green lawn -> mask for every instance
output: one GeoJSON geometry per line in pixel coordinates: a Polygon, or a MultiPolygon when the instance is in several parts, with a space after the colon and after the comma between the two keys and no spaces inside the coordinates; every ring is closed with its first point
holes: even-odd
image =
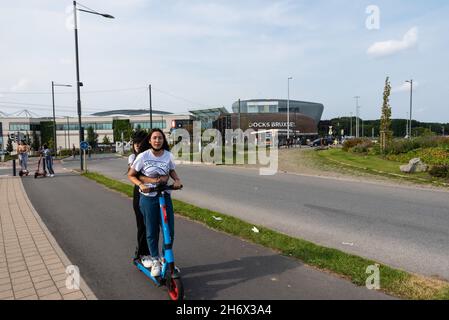
{"type": "Polygon", "coordinates": [[[400,172],[400,166],[407,163],[402,163],[384,159],[380,156],[374,155],[361,155],[349,152],[346,152],[341,149],[330,149],[317,152],[317,155],[320,159],[325,160],[329,163],[334,163],[335,167],[344,166],[356,170],[378,175],[387,176],[393,179],[398,179],[422,184],[424,183],[428,184],[430,183],[443,186],[449,181],[442,179],[433,177],[424,172],[409,174],[400,172]]]}

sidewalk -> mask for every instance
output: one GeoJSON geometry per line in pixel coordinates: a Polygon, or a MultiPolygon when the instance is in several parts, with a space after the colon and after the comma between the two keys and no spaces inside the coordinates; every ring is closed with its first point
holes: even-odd
{"type": "Polygon", "coordinates": [[[0,182],[0,300],[26,299],[31,300],[89,300],[97,299],[81,278],[80,281],[80,289],[67,289],[66,282],[69,276],[66,272],[67,266],[72,265],[44,224],[30,202],[25,192],[21,179],[17,177],[1,177],[0,182]]]}

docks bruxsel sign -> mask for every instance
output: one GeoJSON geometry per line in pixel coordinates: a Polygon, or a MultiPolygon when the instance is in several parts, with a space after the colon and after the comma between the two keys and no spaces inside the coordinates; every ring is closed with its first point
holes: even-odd
{"type": "MultiPolygon", "coordinates": [[[[267,121],[269,122],[249,122],[248,128],[266,128],[270,129],[277,128],[287,128],[287,122],[273,122],[267,121]]],[[[296,127],[296,123],[291,121],[289,127],[292,128],[296,127]]]]}

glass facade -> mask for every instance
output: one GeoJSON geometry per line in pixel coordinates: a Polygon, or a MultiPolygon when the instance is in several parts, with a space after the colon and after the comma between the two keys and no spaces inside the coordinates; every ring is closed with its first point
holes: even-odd
{"type": "MultiPolygon", "coordinates": [[[[148,121],[144,121],[146,122],[132,122],[131,124],[133,129],[137,129],[140,126],[141,129],[150,129],[150,122],[148,121]]],[[[165,129],[166,127],[166,121],[162,120],[163,121],[152,121],[153,125],[152,127],[155,128],[165,129]]]]}
{"type": "MultiPolygon", "coordinates": [[[[247,113],[277,113],[279,108],[278,106],[278,102],[276,101],[263,101],[259,102],[247,102],[246,105],[247,109],[247,113]]],[[[244,113],[244,108],[245,107],[241,108],[241,112],[244,113]]]]}
{"type": "Polygon", "coordinates": [[[9,126],[9,131],[30,131],[30,124],[28,123],[10,123],[9,126]]]}
{"type": "Polygon", "coordinates": [[[40,131],[40,126],[39,124],[21,123],[10,123],[9,126],[9,131],[15,131],[13,132],[24,131],[40,131]]]}
{"type": "MultiPolygon", "coordinates": [[[[82,125],[86,131],[88,127],[92,127],[95,131],[100,130],[112,130],[112,123],[82,123],[82,125]]],[[[79,130],[79,128],[78,123],[69,123],[69,126],[66,122],[65,124],[57,124],[57,130],[60,131],[65,131],[69,129],[71,131],[75,130],[79,130]]]]}

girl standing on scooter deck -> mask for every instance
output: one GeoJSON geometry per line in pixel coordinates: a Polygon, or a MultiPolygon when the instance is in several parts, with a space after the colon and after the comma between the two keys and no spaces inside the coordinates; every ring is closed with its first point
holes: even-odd
{"type": "MultiPolygon", "coordinates": [[[[134,260],[140,259],[142,263],[145,267],[151,266],[151,258],[147,243],[146,232],[143,215],[140,210],[140,204],[139,206],[140,196],[139,187],[135,184],[133,192],[133,207],[136,218],[137,230],[137,245],[134,260]]],[[[128,158],[128,173],[138,154],[139,154],[149,149],[149,144],[146,140],[148,135],[145,131],[138,131],[134,136],[132,142],[132,148],[133,152],[128,158]]]]}
{"type": "Polygon", "coordinates": [[[18,145],[17,150],[19,161],[19,163],[21,167],[21,172],[23,173],[28,172],[27,166],[28,160],[28,153],[30,150],[29,146],[23,140],[21,141],[20,141],[18,145]]]}
{"type": "MultiPolygon", "coordinates": [[[[129,172],[128,177],[133,184],[138,186],[140,191],[140,209],[143,215],[146,228],[148,246],[151,254],[151,264],[147,265],[151,268],[151,275],[155,277],[159,276],[161,271],[161,266],[159,252],[160,212],[159,200],[156,192],[149,193],[149,189],[156,187],[161,184],[166,184],[171,176],[174,181],[174,188],[181,188],[181,182],[175,170],[174,156],[169,151],[169,147],[164,134],[161,129],[153,129],[149,136],[150,149],[138,155],[129,172]],[[139,179],[137,176],[140,171],[143,176],[139,179]]],[[[171,236],[174,240],[174,213],[170,193],[168,190],[165,194],[166,210],[168,218],[168,223],[171,236]]]]}

